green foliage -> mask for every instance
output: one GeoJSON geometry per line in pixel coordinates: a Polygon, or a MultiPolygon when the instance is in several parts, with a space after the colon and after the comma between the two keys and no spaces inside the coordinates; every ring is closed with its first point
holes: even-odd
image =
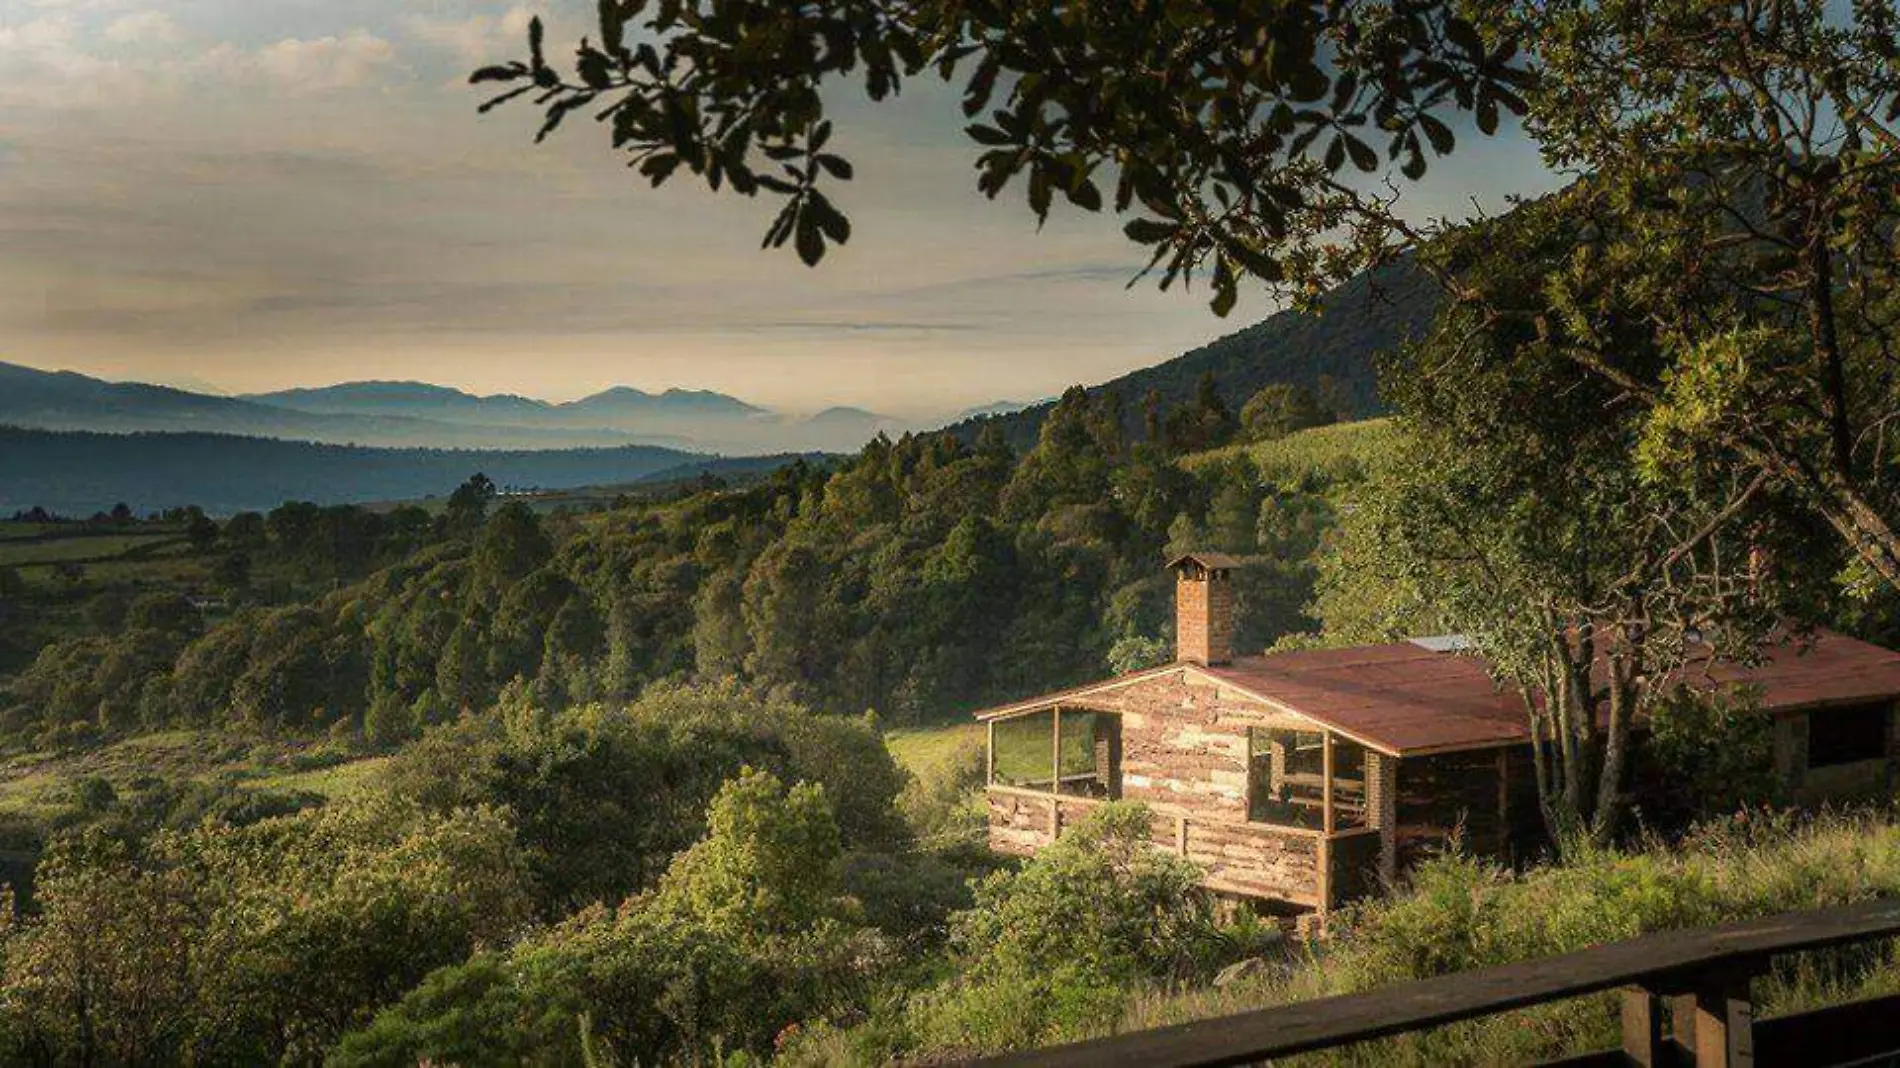
{"type": "Polygon", "coordinates": [[[1711,695],[1682,690],[1659,704],[1650,715],[1644,754],[1654,762],[1653,778],[1648,782],[1657,798],[1655,811],[1645,814],[1652,820],[1671,827],[1783,801],[1776,771],[1773,716],[1764,712],[1752,695],[1711,695]]]}
{"type": "Polygon", "coordinates": [[[96,831],[54,847],[35,885],[40,909],[7,934],[3,1004],[19,1051],[36,1050],[59,1062],[147,1062],[157,1050],[187,1062],[314,1062],[342,1035],[438,966],[464,959],[478,943],[508,937],[527,915],[507,822],[491,810],[467,810],[439,819],[398,803],[371,799],[237,827],[213,824],[180,834],[161,834],[140,852],[96,831]]]}
{"type": "Polygon", "coordinates": [[[1339,417],[1322,406],[1312,390],[1303,385],[1276,383],[1264,387],[1248,399],[1239,416],[1242,430],[1248,441],[1266,441],[1277,440],[1289,434],[1334,422],[1339,417]]]}
{"type": "Polygon", "coordinates": [[[727,780],[748,765],[825,787],[846,843],[853,848],[888,848],[908,835],[892,807],[904,780],[869,721],[816,716],[796,705],[760,699],[731,682],[700,688],[657,688],[630,705],[545,712],[524,698],[492,715],[437,729],[396,755],[384,774],[392,792],[443,814],[478,803],[505,806],[515,815],[522,861],[529,867],[543,912],[553,917],[590,902],[611,902],[650,887],[674,856],[703,834],[706,806],[727,780]]]}
{"type": "Polygon", "coordinates": [[[676,859],[650,895],[630,899],[614,910],[595,907],[501,954],[486,954],[435,975],[340,1046],[331,1063],[343,1065],[413,1064],[422,1059],[475,1065],[580,1063],[584,1042],[645,1063],[705,1056],[716,1048],[766,1051],[784,1027],[860,998],[871,971],[888,958],[887,944],[860,921],[855,904],[842,894],[840,838],[821,789],[806,784],[787,788],[771,775],[746,769],[722,788],[709,807],[707,836],[676,859]]]}
{"type": "Polygon", "coordinates": [[[1201,874],[1194,865],[1150,845],[1151,817],[1143,806],[1117,803],[1099,807],[1016,872],[997,872],[976,886],[974,906],[952,917],[951,964],[956,978],[915,998],[910,1008],[911,1027],[924,1049],[994,1049],[1040,1044],[1100,1027],[1119,1010],[1127,987],[1144,980],[1179,980],[1206,975],[1228,947],[1213,919],[1211,899],[1199,885],[1201,874]]]}

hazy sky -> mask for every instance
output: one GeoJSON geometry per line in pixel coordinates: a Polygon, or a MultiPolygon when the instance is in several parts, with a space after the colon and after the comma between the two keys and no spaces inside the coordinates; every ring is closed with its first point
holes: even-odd
{"type": "MultiPolygon", "coordinates": [[[[854,242],[809,271],[789,252],[757,249],[772,206],[679,183],[655,194],[621,166],[598,129],[582,120],[537,149],[528,107],[475,116],[481,94],[462,82],[473,65],[521,55],[528,15],[542,12],[562,50],[586,31],[592,0],[551,0],[539,5],[432,0],[0,0],[0,360],[238,392],[366,378],[409,378],[565,400],[612,384],[712,388],[795,410],[846,402],[913,415],[1006,398],[1030,399],[1160,361],[1271,312],[1259,298],[1217,321],[1200,294],[1122,288],[1142,260],[1111,218],[1059,213],[1040,234],[1018,198],[992,205],[977,194],[954,97],[933,83],[914,83],[898,105],[852,111],[837,141],[857,163],[857,180],[836,190],[854,222],[854,242]]],[[[1416,214],[1462,213],[1471,197],[1493,206],[1506,191],[1540,192],[1550,184],[1528,145],[1474,140],[1409,199],[1416,214]]]]}

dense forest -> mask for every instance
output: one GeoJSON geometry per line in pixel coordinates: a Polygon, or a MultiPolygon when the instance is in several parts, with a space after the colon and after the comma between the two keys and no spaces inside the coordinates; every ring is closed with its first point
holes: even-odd
{"type": "MultiPolygon", "coordinates": [[[[539,516],[517,501],[493,507],[491,487],[464,486],[438,518],[413,507],[382,513],[297,503],[234,516],[206,536],[205,552],[224,563],[216,586],[229,614],[209,622],[178,593],[153,592],[97,613],[105,629],[48,646],[0,690],[0,724],[14,736],[57,742],[176,726],[230,726],[293,733],[359,729],[385,743],[490,704],[513,681],[550,706],[630,699],[652,683],[732,678],[830,712],[876,712],[889,723],[917,723],[1160,656],[1168,648],[1170,589],[1160,566],[1167,548],[1214,547],[1249,558],[1241,590],[1241,641],[1256,648],[1306,628],[1315,554],[1342,471],[1259,472],[1245,453],[1186,471],[1175,456],[1241,435],[1274,437],[1333,417],[1302,391],[1270,390],[1237,417],[1213,393],[1176,409],[1152,442],[1125,435],[1116,397],[1073,390],[1044,425],[1038,446],[1019,458],[993,434],[969,446],[946,434],[877,440],[836,468],[796,461],[749,488],[685,491],[600,514],[539,516]],[[252,584],[251,569],[273,565],[289,585],[252,584]]],[[[45,589],[42,595],[78,598],[79,589],[45,589]]]]}

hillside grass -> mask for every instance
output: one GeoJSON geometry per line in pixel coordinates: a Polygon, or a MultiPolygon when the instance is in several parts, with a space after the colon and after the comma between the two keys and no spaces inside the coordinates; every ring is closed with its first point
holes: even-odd
{"type": "MultiPolygon", "coordinates": [[[[1900,896],[1900,824],[1889,810],[1804,816],[1763,812],[1742,814],[1699,829],[1683,840],[1594,853],[1516,873],[1467,857],[1440,857],[1424,864],[1397,893],[1346,913],[1329,942],[1290,948],[1251,977],[1217,988],[1132,990],[1104,1017],[1062,1036],[1065,1041],[1160,1027],[1568,952],[1661,931],[1714,926],[1792,911],[1900,896]]],[[[1619,1044],[1618,993],[1606,992],[1277,1063],[1361,1065],[1518,1064],[1612,1048],[1619,1044]]],[[[1888,941],[1785,957],[1753,986],[1759,1015],[1770,1016],[1900,991],[1900,944],[1888,941]]]]}
{"type": "Polygon", "coordinates": [[[983,724],[972,721],[934,726],[892,729],[884,733],[885,744],[900,765],[917,777],[924,778],[931,772],[946,765],[960,748],[971,742],[981,744],[986,736],[983,724]]]}
{"type": "Polygon", "coordinates": [[[1274,440],[1231,445],[1184,456],[1176,462],[1185,470],[1197,474],[1244,456],[1252,461],[1265,479],[1296,482],[1309,473],[1340,479],[1355,477],[1399,439],[1398,431],[1391,419],[1383,418],[1327,425],[1299,432],[1274,440]]]}
{"type": "Polygon", "coordinates": [[[174,532],[140,532],[102,535],[50,536],[0,536],[0,566],[50,565],[61,562],[91,563],[121,558],[134,553],[144,556],[172,547],[185,548],[187,542],[174,532]]]}
{"type": "Polygon", "coordinates": [[[175,782],[225,782],[247,790],[289,793],[308,792],[333,800],[362,790],[388,761],[386,756],[351,754],[316,743],[262,741],[209,730],[173,730],[135,736],[88,749],[59,753],[23,750],[0,756],[0,815],[46,825],[56,823],[81,809],[80,789],[89,779],[103,779],[122,795],[142,780],[163,779],[175,782]]]}

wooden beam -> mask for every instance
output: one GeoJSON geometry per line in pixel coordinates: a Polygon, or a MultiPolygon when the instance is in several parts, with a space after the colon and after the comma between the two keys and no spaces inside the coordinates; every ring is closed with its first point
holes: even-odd
{"type": "Polygon", "coordinates": [[[986,785],[995,785],[996,743],[995,735],[996,727],[994,720],[985,724],[987,736],[986,747],[986,785]]]}
{"type": "Polygon", "coordinates": [[[1323,795],[1323,830],[1326,835],[1334,835],[1336,828],[1336,818],[1334,792],[1334,736],[1331,730],[1323,733],[1322,753],[1323,775],[1322,791],[1323,795]]]}
{"type": "Polygon", "coordinates": [[[1051,786],[1051,793],[1060,793],[1061,769],[1061,711],[1059,705],[1052,710],[1052,763],[1051,786]]]}

